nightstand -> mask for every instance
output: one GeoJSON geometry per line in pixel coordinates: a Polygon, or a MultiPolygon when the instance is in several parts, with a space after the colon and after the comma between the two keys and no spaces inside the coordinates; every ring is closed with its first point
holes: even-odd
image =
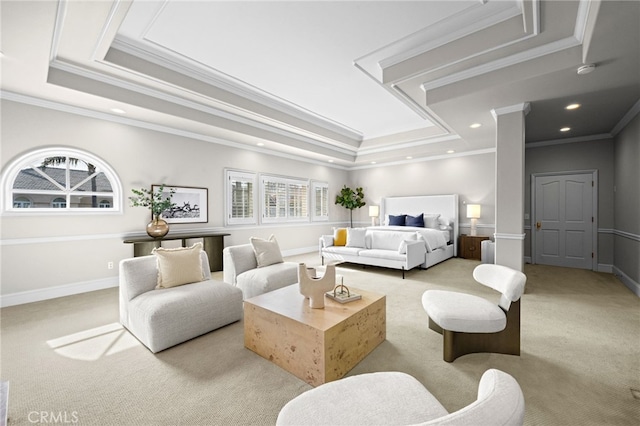
{"type": "Polygon", "coordinates": [[[481,242],[485,240],[489,240],[491,238],[487,236],[473,236],[462,234],[459,241],[459,256],[466,259],[470,259],[481,260],[481,242]]]}

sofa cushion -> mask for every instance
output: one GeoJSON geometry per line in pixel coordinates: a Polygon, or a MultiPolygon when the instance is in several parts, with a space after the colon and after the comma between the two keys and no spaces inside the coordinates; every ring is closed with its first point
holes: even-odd
{"type": "Polygon", "coordinates": [[[323,249],[323,253],[329,253],[346,255],[357,256],[359,252],[360,252],[364,249],[362,248],[355,247],[337,246],[331,246],[323,249]]]}
{"type": "Polygon", "coordinates": [[[416,216],[407,215],[405,219],[405,226],[422,227],[424,227],[424,217],[422,213],[420,215],[416,216]]]}
{"type": "Polygon", "coordinates": [[[156,256],[158,269],[157,284],[157,288],[168,288],[201,281],[204,279],[200,255],[202,248],[202,243],[197,243],[192,246],[187,248],[182,247],[167,249],[162,247],[153,249],[152,253],[156,256]]]}
{"type": "Polygon", "coordinates": [[[128,321],[125,326],[149,348],[154,353],[201,335],[230,323],[240,320],[242,316],[242,293],[236,288],[229,284],[220,281],[209,280],[162,290],[153,290],[142,294],[132,300],[128,307],[128,321]]]}
{"type": "Polygon", "coordinates": [[[334,245],[337,246],[345,246],[347,241],[347,229],[345,228],[334,228],[334,245]]]}
{"type": "Polygon", "coordinates": [[[371,248],[374,249],[390,250],[397,252],[403,240],[417,240],[417,234],[404,232],[382,231],[371,231],[371,248]]]}
{"type": "Polygon", "coordinates": [[[443,329],[457,332],[478,333],[493,333],[501,331],[506,327],[506,316],[503,310],[497,305],[481,297],[463,293],[440,290],[428,290],[423,295],[422,300],[423,306],[429,317],[443,329]]]}
{"type": "Polygon", "coordinates": [[[362,257],[377,258],[382,259],[389,260],[406,261],[406,254],[402,254],[397,251],[393,251],[384,249],[368,249],[366,250],[362,250],[357,254],[362,257]]]}
{"type": "Polygon", "coordinates": [[[366,228],[347,228],[347,238],[346,247],[352,247],[365,248],[366,246],[365,238],[366,236],[366,228]]]}
{"type": "Polygon", "coordinates": [[[249,270],[237,276],[237,287],[241,289],[243,293],[243,298],[246,299],[268,292],[293,284],[298,282],[298,264],[294,262],[284,262],[271,265],[266,267],[249,270]]]}
{"type": "Polygon", "coordinates": [[[283,260],[279,246],[273,233],[268,240],[252,237],[250,238],[250,242],[253,248],[258,268],[264,267],[278,263],[282,263],[283,260]]]}

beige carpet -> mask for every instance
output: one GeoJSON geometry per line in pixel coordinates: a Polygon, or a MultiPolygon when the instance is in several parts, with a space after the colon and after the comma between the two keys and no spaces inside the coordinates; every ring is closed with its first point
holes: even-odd
{"type": "MultiPolygon", "coordinates": [[[[274,424],[281,406],[310,386],[243,347],[243,325],[239,322],[154,355],[118,326],[117,288],[1,309],[1,380],[9,380],[9,425],[68,423],[83,425],[211,425],[274,424]]],[[[399,271],[353,266],[339,267],[347,285],[387,293],[387,340],[348,374],[393,370],[408,372],[424,384],[451,412],[474,401],[479,378],[487,368],[497,368],[512,374],[522,387],[526,403],[525,425],[640,425],[640,399],[635,399],[632,389],[640,390],[640,300],[611,275],[578,270],[526,265],[527,289],[522,301],[522,355],[475,354],[464,356],[449,364],[442,360],[442,336],[430,330],[419,298],[426,289],[439,288],[470,292],[497,300],[497,294],[473,282],[470,274],[478,262],[454,258],[425,271],[411,271],[403,281],[399,271]]],[[[289,259],[318,265],[318,255],[305,255],[289,259]]]]}

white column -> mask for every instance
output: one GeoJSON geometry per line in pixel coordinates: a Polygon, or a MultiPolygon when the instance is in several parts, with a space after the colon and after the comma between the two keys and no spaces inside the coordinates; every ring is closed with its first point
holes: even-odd
{"type": "Polygon", "coordinates": [[[528,102],[507,107],[491,110],[496,122],[496,191],[495,222],[496,226],[495,239],[495,263],[513,268],[522,272],[524,265],[524,169],[525,117],[530,108],[528,102]]]}

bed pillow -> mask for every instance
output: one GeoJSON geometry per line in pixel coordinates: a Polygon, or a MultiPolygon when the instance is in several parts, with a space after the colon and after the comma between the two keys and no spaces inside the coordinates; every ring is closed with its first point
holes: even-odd
{"type": "Polygon", "coordinates": [[[440,224],[439,221],[440,214],[424,214],[424,227],[428,228],[437,229],[438,229],[440,224]]]}
{"type": "Polygon", "coordinates": [[[153,248],[152,253],[156,256],[158,271],[157,284],[156,289],[169,288],[191,283],[203,281],[204,277],[201,260],[202,243],[197,243],[190,247],[168,248],[153,248]]]}
{"type": "Polygon", "coordinates": [[[345,246],[347,242],[347,229],[345,228],[334,228],[334,246],[345,246]]]}
{"type": "Polygon", "coordinates": [[[347,234],[346,247],[366,248],[366,228],[347,228],[347,234]]]}
{"type": "Polygon", "coordinates": [[[389,226],[405,226],[406,216],[407,215],[399,215],[395,216],[393,215],[389,215],[389,226]]]}
{"type": "Polygon", "coordinates": [[[424,220],[424,215],[421,213],[420,215],[415,217],[410,215],[407,215],[405,221],[405,226],[422,227],[426,226],[425,225],[424,220]]]}
{"type": "Polygon", "coordinates": [[[265,267],[274,264],[283,263],[283,258],[281,254],[279,246],[273,233],[268,240],[252,237],[250,238],[250,242],[253,248],[254,253],[256,257],[257,267],[265,267]]]}

